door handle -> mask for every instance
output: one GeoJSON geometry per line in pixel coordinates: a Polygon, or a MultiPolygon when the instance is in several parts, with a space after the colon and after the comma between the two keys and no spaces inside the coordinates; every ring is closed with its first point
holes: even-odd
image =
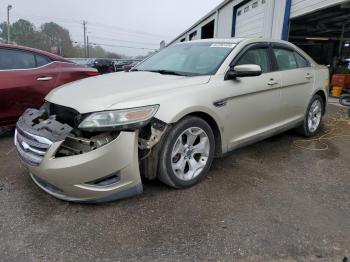
{"type": "Polygon", "coordinates": [[[41,77],[37,78],[37,81],[49,81],[53,79],[53,77],[49,77],[43,76],[45,77],[41,77]]]}
{"type": "Polygon", "coordinates": [[[271,80],[267,83],[269,86],[273,86],[278,84],[279,83],[275,80],[273,79],[269,79],[271,80]]]}
{"type": "Polygon", "coordinates": [[[307,79],[312,79],[314,77],[312,75],[308,73],[306,76],[307,79]]]}

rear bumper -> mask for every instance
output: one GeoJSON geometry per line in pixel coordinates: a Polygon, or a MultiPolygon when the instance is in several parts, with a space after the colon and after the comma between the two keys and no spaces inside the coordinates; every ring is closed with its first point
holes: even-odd
{"type": "Polygon", "coordinates": [[[139,169],[138,158],[138,132],[121,132],[118,137],[109,143],[92,151],[78,155],[62,157],[55,157],[57,151],[60,147],[64,140],[49,143],[46,138],[31,134],[24,130],[20,130],[18,125],[15,136],[15,144],[19,155],[29,170],[32,179],[41,189],[57,198],[68,201],[94,203],[110,201],[135,195],[142,193],[142,186],[139,169]],[[48,148],[44,150],[40,149],[39,154],[40,159],[33,163],[30,162],[36,149],[41,146],[38,140],[49,144],[48,148]],[[35,141],[27,140],[32,137],[35,141]],[[26,137],[20,136],[25,133],[26,137]]]}

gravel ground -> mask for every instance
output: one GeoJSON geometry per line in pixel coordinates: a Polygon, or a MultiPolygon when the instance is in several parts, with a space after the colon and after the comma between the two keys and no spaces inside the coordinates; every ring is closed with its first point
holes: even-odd
{"type": "MultiPolygon", "coordinates": [[[[36,187],[19,161],[14,150],[11,133],[0,137],[0,261],[274,261],[347,261],[350,255],[350,138],[341,137],[326,141],[330,149],[324,151],[311,151],[295,147],[295,140],[300,139],[291,131],[239,150],[224,158],[216,159],[209,174],[198,186],[185,190],[174,190],[156,181],[145,181],[144,195],[103,205],[87,205],[73,204],[57,200],[36,187]]],[[[334,117],[338,107],[331,105],[327,118],[334,117]]],[[[341,127],[344,133],[350,134],[350,125],[343,123],[341,127]]]]}

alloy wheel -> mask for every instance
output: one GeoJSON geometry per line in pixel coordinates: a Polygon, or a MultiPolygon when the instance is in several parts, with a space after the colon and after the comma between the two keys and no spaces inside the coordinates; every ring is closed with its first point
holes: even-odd
{"type": "Polygon", "coordinates": [[[176,177],[184,181],[188,181],[197,177],[205,167],[208,160],[210,149],[209,137],[204,130],[198,127],[192,127],[185,130],[177,139],[175,143],[172,151],[171,160],[171,165],[176,177]]]}
{"type": "Polygon", "coordinates": [[[322,105],[320,101],[319,100],[315,100],[312,104],[309,111],[308,116],[308,125],[309,131],[313,133],[314,132],[317,130],[320,124],[322,116],[322,105]]]}

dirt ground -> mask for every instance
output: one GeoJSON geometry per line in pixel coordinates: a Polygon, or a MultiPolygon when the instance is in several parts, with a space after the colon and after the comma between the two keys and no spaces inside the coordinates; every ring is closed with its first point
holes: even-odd
{"type": "MultiPolygon", "coordinates": [[[[0,261],[276,261],[347,261],[350,255],[350,137],[342,136],[316,142],[304,142],[291,131],[236,151],[229,156],[215,160],[209,174],[198,186],[185,190],[173,190],[158,182],[145,182],[144,193],[139,196],[108,204],[96,205],[72,204],[58,200],[41,191],[30,179],[25,169],[19,161],[13,148],[12,134],[0,137],[0,261]],[[295,145],[317,148],[328,146],[328,150],[318,151],[299,148],[295,145]]],[[[331,104],[323,133],[334,128],[334,119],[339,108],[331,104]]],[[[337,134],[350,134],[350,125],[344,121],[337,123],[337,134]]]]}

